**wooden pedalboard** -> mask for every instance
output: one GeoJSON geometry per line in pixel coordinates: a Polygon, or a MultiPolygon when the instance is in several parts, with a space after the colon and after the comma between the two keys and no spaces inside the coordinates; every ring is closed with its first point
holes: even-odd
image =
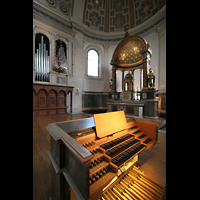
{"type": "Polygon", "coordinates": [[[126,172],[121,176],[111,185],[103,191],[103,196],[99,199],[103,200],[124,199],[132,200],[133,199],[161,199],[164,191],[164,188],[150,179],[137,168],[137,167],[133,166],[126,172]]]}

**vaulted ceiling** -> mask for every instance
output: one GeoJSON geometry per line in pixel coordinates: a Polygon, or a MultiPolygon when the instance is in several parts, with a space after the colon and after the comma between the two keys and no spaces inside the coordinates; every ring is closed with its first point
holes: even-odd
{"type": "Polygon", "coordinates": [[[100,31],[109,32],[117,32],[132,28],[142,23],[158,12],[162,4],[160,5],[158,0],[86,0],[85,3],[83,22],[85,24],[92,29],[100,31]]]}
{"type": "Polygon", "coordinates": [[[141,24],[150,18],[158,12],[165,4],[165,0],[36,0],[42,3],[46,6],[54,10],[58,13],[62,13],[62,15],[68,17],[72,17],[79,20],[78,21],[84,24],[93,30],[101,32],[119,32],[127,30],[125,29],[130,29],[135,27],[141,24]]]}

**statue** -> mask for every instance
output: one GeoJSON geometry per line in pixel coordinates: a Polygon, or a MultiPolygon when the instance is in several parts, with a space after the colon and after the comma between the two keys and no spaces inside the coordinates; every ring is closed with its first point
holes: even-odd
{"type": "Polygon", "coordinates": [[[150,88],[154,88],[155,78],[155,76],[152,70],[150,69],[152,68],[149,68],[148,79],[148,85],[150,88]]]}
{"type": "Polygon", "coordinates": [[[112,78],[109,83],[110,91],[112,91],[112,84],[113,86],[112,78]]]}

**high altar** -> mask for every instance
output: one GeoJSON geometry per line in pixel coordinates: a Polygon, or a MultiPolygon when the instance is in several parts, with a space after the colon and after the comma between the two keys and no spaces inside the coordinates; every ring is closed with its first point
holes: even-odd
{"type": "Polygon", "coordinates": [[[110,83],[110,89],[108,103],[108,111],[113,111],[124,110],[126,114],[134,115],[141,117],[148,117],[156,119],[157,117],[157,109],[156,90],[154,87],[154,83],[155,77],[153,73],[149,67],[152,54],[152,50],[150,48],[151,45],[143,38],[137,35],[132,35],[126,31],[125,36],[116,48],[114,52],[111,60],[112,70],[112,79],[110,83]],[[122,93],[116,92],[116,71],[119,70],[122,72],[122,93]],[[135,100],[135,78],[140,78],[141,91],[137,91],[140,95],[140,100],[135,100]],[[134,77],[134,70],[140,69],[140,77],[134,77]],[[124,77],[124,72],[128,70],[128,74],[124,77]]]}

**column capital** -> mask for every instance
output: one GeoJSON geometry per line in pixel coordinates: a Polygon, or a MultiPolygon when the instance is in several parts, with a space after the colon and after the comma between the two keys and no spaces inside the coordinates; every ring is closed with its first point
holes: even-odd
{"type": "Polygon", "coordinates": [[[55,39],[57,35],[56,33],[51,32],[51,35],[52,39],[55,39]]]}
{"type": "Polygon", "coordinates": [[[112,66],[111,70],[114,71],[116,71],[116,68],[112,66]]]}
{"type": "Polygon", "coordinates": [[[104,44],[103,45],[104,49],[108,49],[110,45],[104,44]]]}
{"type": "Polygon", "coordinates": [[[166,20],[162,25],[157,28],[157,31],[159,35],[161,35],[166,32],[166,20]]]}

